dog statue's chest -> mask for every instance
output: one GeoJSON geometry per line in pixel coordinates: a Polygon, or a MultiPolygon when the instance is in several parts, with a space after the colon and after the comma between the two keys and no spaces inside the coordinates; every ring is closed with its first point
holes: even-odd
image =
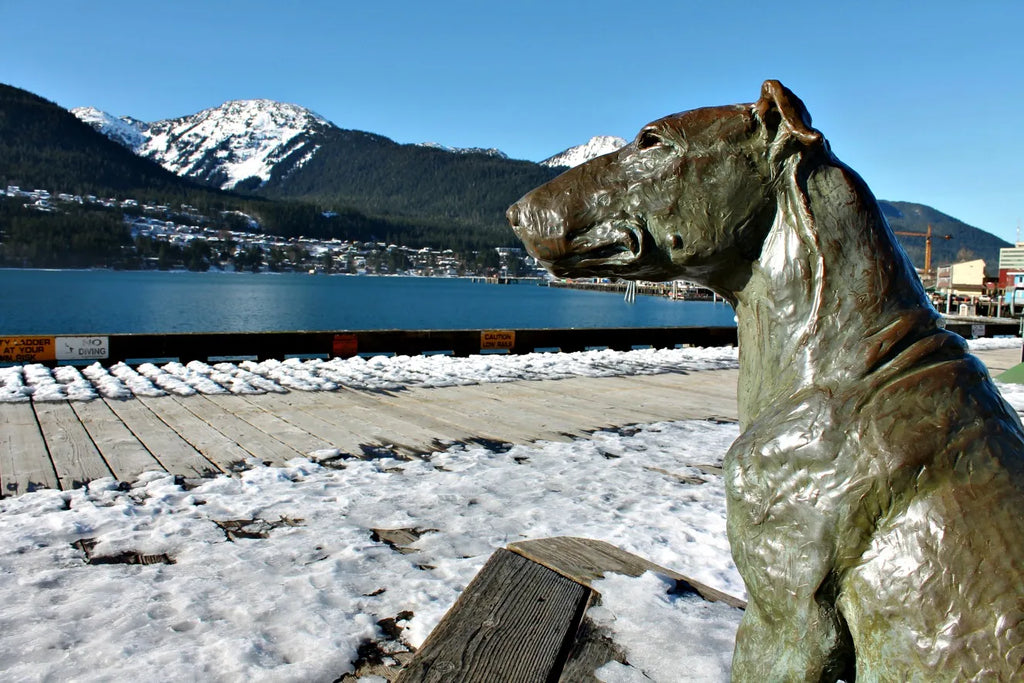
{"type": "Polygon", "coordinates": [[[788,519],[797,508],[804,514],[831,516],[839,509],[847,509],[850,503],[847,497],[858,494],[850,488],[850,482],[862,479],[859,459],[850,455],[856,448],[856,429],[843,405],[824,392],[807,390],[760,413],[734,443],[725,459],[726,484],[730,508],[730,520],[738,514],[755,525],[788,519]]]}

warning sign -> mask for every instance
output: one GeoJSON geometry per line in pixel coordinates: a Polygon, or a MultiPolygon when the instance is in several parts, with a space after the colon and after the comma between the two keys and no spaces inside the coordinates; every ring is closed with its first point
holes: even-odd
{"type": "Polygon", "coordinates": [[[55,350],[55,338],[48,336],[17,336],[13,337],[0,337],[0,362],[11,363],[19,363],[49,361],[56,359],[55,350]]]}
{"type": "Polygon", "coordinates": [[[481,333],[481,350],[494,350],[501,349],[512,350],[515,345],[515,331],[511,330],[483,330],[481,333]]]}
{"type": "Polygon", "coordinates": [[[105,336],[77,336],[73,337],[56,337],[56,360],[92,360],[105,359],[109,357],[109,338],[105,336]]]}
{"type": "Polygon", "coordinates": [[[336,357],[348,358],[357,355],[358,351],[358,336],[355,334],[335,334],[333,338],[332,347],[332,355],[336,357]]]}

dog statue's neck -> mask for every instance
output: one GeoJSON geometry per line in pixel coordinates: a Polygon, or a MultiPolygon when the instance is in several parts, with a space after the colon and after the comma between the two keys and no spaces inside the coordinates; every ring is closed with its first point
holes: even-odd
{"type": "Polygon", "coordinates": [[[787,168],[785,180],[780,184],[776,214],[759,259],[753,265],[751,277],[735,297],[739,339],[740,365],[739,410],[742,429],[748,427],[762,410],[807,389],[840,392],[847,383],[861,381],[919,339],[935,333],[939,320],[908,260],[896,243],[869,189],[854,172],[832,159],[803,175],[796,160],[787,168]]]}

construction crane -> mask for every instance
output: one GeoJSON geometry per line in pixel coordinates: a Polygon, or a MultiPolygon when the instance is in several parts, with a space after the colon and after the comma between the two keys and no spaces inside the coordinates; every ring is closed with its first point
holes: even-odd
{"type": "MultiPolygon", "coordinates": [[[[926,232],[898,231],[894,231],[894,234],[904,236],[918,236],[925,237],[925,249],[924,274],[930,274],[931,270],[932,238],[932,225],[928,224],[926,232]]],[[[952,239],[952,234],[938,236],[947,240],[952,239]]]]}

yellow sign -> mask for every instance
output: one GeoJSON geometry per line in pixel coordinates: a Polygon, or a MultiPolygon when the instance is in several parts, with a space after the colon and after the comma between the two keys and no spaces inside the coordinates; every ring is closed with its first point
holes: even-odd
{"type": "Polygon", "coordinates": [[[499,349],[512,350],[515,345],[515,331],[509,330],[483,330],[481,333],[481,350],[495,350],[499,349]]]}
{"type": "Polygon", "coordinates": [[[13,337],[0,337],[0,362],[11,363],[17,363],[51,361],[56,359],[55,344],[55,338],[50,336],[17,336],[13,337]]]}

